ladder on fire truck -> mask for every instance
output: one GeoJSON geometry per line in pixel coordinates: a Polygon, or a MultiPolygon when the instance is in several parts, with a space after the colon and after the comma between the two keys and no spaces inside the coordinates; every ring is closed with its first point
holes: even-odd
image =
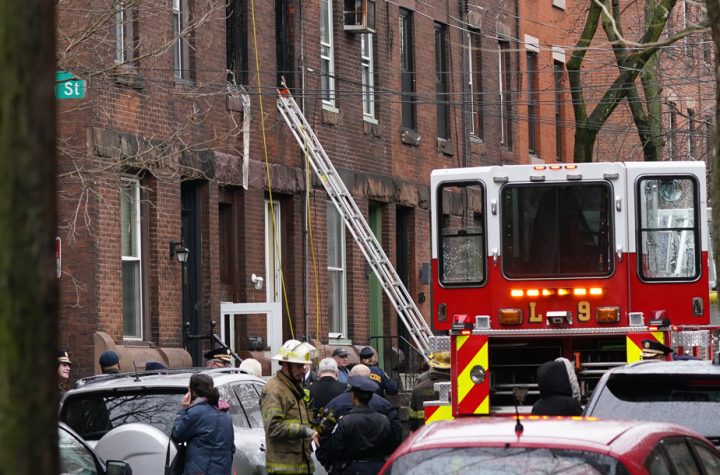
{"type": "Polygon", "coordinates": [[[416,347],[426,360],[431,351],[432,332],[369,226],[344,183],[338,174],[311,127],[289,91],[284,84],[278,90],[277,107],[288,125],[302,150],[307,153],[307,157],[312,167],[359,246],[370,266],[379,280],[387,296],[395,308],[407,329],[416,347]]]}

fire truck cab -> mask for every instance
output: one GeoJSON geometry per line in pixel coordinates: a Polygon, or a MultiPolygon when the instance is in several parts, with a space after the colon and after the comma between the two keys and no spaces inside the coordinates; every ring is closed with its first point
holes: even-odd
{"type": "Polygon", "coordinates": [[[525,396],[522,407],[526,412],[538,397],[536,374],[538,365],[561,356],[573,361],[585,398],[606,369],[640,359],[642,339],[653,338],[673,347],[677,353],[691,353],[710,359],[708,235],[705,163],[701,162],[610,162],[598,163],[496,166],[437,170],[431,174],[432,290],[433,330],[448,332],[452,363],[452,416],[499,413],[513,407],[519,387],[525,396]]]}

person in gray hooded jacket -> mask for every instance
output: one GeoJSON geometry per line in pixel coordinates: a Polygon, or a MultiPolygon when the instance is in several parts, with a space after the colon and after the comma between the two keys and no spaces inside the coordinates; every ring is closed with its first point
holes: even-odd
{"type": "Polygon", "coordinates": [[[558,358],[541,365],[537,371],[537,379],[540,397],[533,406],[532,415],[545,415],[578,416],[582,414],[582,407],[580,403],[580,390],[572,364],[565,358],[558,358]]]}

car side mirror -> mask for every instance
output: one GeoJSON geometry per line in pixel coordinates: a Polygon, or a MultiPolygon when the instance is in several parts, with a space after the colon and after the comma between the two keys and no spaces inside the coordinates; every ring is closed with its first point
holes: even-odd
{"type": "Polygon", "coordinates": [[[128,463],[123,461],[113,460],[107,460],[106,463],[106,469],[107,475],[132,475],[132,469],[128,463]]]}

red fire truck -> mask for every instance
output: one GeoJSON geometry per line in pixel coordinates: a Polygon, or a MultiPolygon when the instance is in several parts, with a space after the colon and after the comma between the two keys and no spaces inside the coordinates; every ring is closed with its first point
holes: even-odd
{"type": "Polygon", "coordinates": [[[542,363],[562,356],[574,361],[582,390],[587,397],[601,374],[611,367],[641,359],[641,341],[650,337],[673,347],[677,353],[688,353],[711,359],[713,332],[710,322],[708,275],[708,230],[705,165],[701,162],[617,162],[611,163],[514,165],[435,170],[431,177],[432,255],[433,290],[432,294],[433,330],[448,332],[452,365],[451,404],[433,403],[426,407],[426,419],[497,413],[513,408],[520,388],[525,397],[520,409],[527,412],[537,396],[536,369],[542,363]]]}

